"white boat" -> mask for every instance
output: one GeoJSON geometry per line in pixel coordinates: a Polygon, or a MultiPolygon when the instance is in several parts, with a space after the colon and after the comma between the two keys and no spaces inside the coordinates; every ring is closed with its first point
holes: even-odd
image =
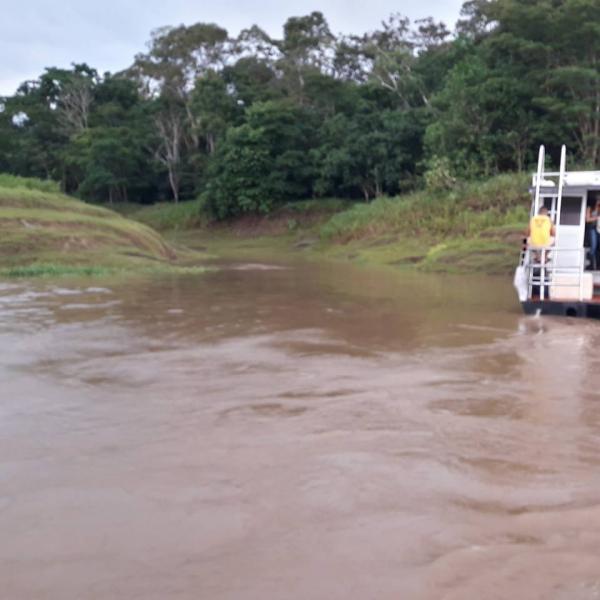
{"type": "Polygon", "coordinates": [[[524,247],[515,273],[514,284],[524,311],[528,314],[545,314],[577,317],[600,318],[600,294],[595,295],[595,287],[600,288],[600,271],[593,271],[586,242],[586,213],[589,205],[593,209],[600,197],[600,171],[566,171],[566,147],[562,146],[559,172],[544,172],[545,148],[540,146],[537,172],[533,174],[531,190],[532,200],[530,216],[536,215],[542,206],[547,207],[551,221],[555,227],[555,239],[551,246],[540,248],[524,247]]]}

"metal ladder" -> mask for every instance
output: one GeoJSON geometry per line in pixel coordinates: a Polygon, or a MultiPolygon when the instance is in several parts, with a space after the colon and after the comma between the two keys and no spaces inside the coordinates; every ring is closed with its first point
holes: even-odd
{"type": "MultiPolygon", "coordinates": [[[[546,290],[553,282],[553,275],[558,271],[565,274],[575,274],[579,290],[579,300],[583,299],[583,275],[585,260],[585,248],[578,249],[562,248],[556,245],[550,248],[531,249],[527,248],[521,258],[521,265],[527,269],[528,297],[532,298],[534,286],[539,289],[539,298],[543,301],[546,296],[546,290]],[[555,264],[555,259],[563,252],[579,252],[580,256],[575,267],[560,266],[555,264]]],[[[561,148],[560,169],[558,176],[558,191],[556,195],[552,194],[552,197],[556,197],[555,225],[555,241],[559,242],[560,221],[562,206],[562,198],[566,172],[566,147],[564,144],[561,148]]],[[[535,184],[534,215],[537,215],[540,207],[540,197],[541,187],[544,180],[545,156],[545,147],[541,144],[538,156],[538,165],[535,184]]]]}

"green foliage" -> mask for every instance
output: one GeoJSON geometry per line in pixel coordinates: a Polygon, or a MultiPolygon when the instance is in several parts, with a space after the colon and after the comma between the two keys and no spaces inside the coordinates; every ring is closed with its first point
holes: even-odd
{"type": "Polygon", "coordinates": [[[443,243],[431,247],[419,263],[419,268],[426,271],[441,272],[482,272],[488,274],[505,274],[513,272],[516,258],[515,245],[511,243],[503,243],[489,239],[471,238],[463,239],[459,238],[449,240],[443,243]]]}
{"type": "Polygon", "coordinates": [[[265,214],[286,202],[323,196],[371,199],[426,186],[429,191],[452,189],[454,178],[471,179],[527,169],[534,163],[538,145],[543,142],[555,160],[561,144],[566,143],[576,163],[595,168],[600,160],[600,3],[596,0],[471,0],[465,3],[455,35],[431,18],[412,23],[397,13],[382,21],[380,27],[363,35],[334,36],[324,15],[317,11],[287,19],[281,39],[273,38],[256,25],[234,37],[216,24],[202,23],[161,28],[153,32],[146,52],[137,55],[132,66],[116,75],[100,75],[87,64],[75,64],[69,69],[48,68],[37,79],[23,83],[14,95],[0,99],[0,170],[23,176],[58,181],[62,190],[92,201],[147,203],[203,197],[212,214],[220,219],[248,213],[265,214]]]}
{"type": "Polygon", "coordinates": [[[440,192],[450,190],[456,186],[456,178],[452,176],[451,167],[449,159],[445,157],[433,157],[429,162],[428,167],[424,174],[425,188],[431,192],[440,192]]]}
{"type": "Polygon", "coordinates": [[[83,276],[87,277],[92,276],[105,276],[114,273],[115,269],[97,266],[83,266],[65,265],[50,263],[36,263],[31,265],[21,266],[16,266],[4,268],[0,268],[0,277],[17,278],[48,277],[74,276],[79,277],[83,276]]]}
{"type": "Polygon", "coordinates": [[[324,194],[332,194],[340,190],[352,195],[361,194],[366,201],[385,192],[394,193],[403,187],[403,182],[414,177],[415,159],[420,156],[421,118],[419,111],[397,111],[385,110],[380,112],[371,112],[350,117],[340,113],[326,122],[323,135],[324,141],[314,154],[319,174],[316,186],[318,192],[324,194]]]}
{"type": "Polygon", "coordinates": [[[241,111],[234,98],[227,93],[227,84],[220,74],[211,71],[198,81],[192,93],[191,104],[191,110],[194,116],[194,123],[197,129],[197,133],[203,137],[207,152],[211,154],[215,151],[217,142],[224,134],[230,124],[239,121],[241,111]]]}
{"type": "Polygon", "coordinates": [[[298,200],[287,203],[281,206],[280,210],[289,213],[298,213],[299,215],[315,213],[335,213],[347,209],[353,202],[340,198],[327,197],[325,198],[320,197],[307,200],[298,200]]]}
{"type": "Polygon", "coordinates": [[[28,190],[37,190],[42,192],[57,193],[59,192],[59,186],[57,182],[50,180],[45,180],[34,178],[29,178],[17,176],[5,173],[0,173],[0,188],[18,188],[28,190]]]}
{"type": "MultiPolygon", "coordinates": [[[[81,268],[128,268],[157,263],[169,263],[176,255],[172,248],[153,230],[142,224],[125,218],[109,210],[96,206],[92,206],[60,194],[14,186],[15,181],[9,178],[1,177],[13,187],[0,187],[0,268],[9,270],[24,267],[41,270],[49,270],[48,264],[81,268]]],[[[18,270],[8,274],[18,274],[18,270]]]]}
{"type": "Polygon", "coordinates": [[[600,4],[595,0],[578,0],[522,2],[511,0],[491,0],[487,2],[470,2],[465,5],[470,20],[461,25],[467,35],[469,50],[447,75],[442,90],[433,98],[434,118],[427,131],[426,145],[430,154],[449,158],[454,169],[465,176],[495,173],[511,168],[521,170],[533,162],[536,146],[543,141],[551,150],[566,142],[583,162],[596,166],[600,155],[600,113],[597,108],[600,95],[600,4]]]}
{"type": "Polygon", "coordinates": [[[430,239],[443,239],[449,236],[472,237],[491,227],[500,227],[508,225],[520,225],[524,227],[527,221],[529,196],[526,191],[526,180],[525,176],[502,175],[481,183],[477,182],[465,184],[451,191],[441,192],[420,192],[396,198],[380,198],[368,205],[357,204],[351,209],[333,216],[321,229],[323,239],[333,239],[343,242],[389,234],[420,235],[430,239]]]}
{"type": "Polygon", "coordinates": [[[0,277],[11,278],[26,278],[49,277],[53,278],[62,277],[102,277],[123,275],[130,278],[134,272],[136,276],[143,275],[198,275],[214,269],[200,266],[180,266],[164,264],[155,265],[141,264],[136,264],[133,272],[132,265],[124,266],[72,265],[57,263],[47,263],[43,262],[24,266],[0,267],[0,277]]]}
{"type": "Polygon", "coordinates": [[[127,200],[129,189],[136,190],[135,181],[139,185],[144,178],[144,169],[147,168],[144,150],[130,127],[106,127],[100,126],[81,133],[74,141],[67,164],[78,169],[82,174],[78,189],[79,193],[86,198],[96,200],[108,200],[111,204],[117,200],[127,200]]]}
{"type": "Polygon", "coordinates": [[[222,219],[240,214],[254,212],[266,214],[277,204],[310,195],[314,168],[309,159],[309,152],[315,132],[311,124],[311,113],[290,103],[269,101],[255,104],[247,111],[245,124],[230,129],[224,142],[215,155],[211,165],[209,182],[203,195],[208,209],[216,217],[222,219]]]}
{"type": "Polygon", "coordinates": [[[263,102],[283,97],[282,91],[278,88],[276,73],[273,66],[256,56],[247,56],[241,58],[231,65],[225,66],[222,72],[222,76],[228,88],[234,91],[233,97],[239,107],[248,107],[257,102],[263,102]]]}
{"type": "Polygon", "coordinates": [[[207,218],[203,199],[188,201],[183,201],[177,204],[171,203],[158,203],[143,207],[136,205],[129,205],[126,207],[117,206],[118,210],[129,217],[141,222],[159,231],[173,231],[189,229],[206,224],[207,218]]]}

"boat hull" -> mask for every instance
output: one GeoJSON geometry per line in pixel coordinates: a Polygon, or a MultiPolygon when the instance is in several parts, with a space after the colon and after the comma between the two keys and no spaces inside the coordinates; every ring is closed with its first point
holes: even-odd
{"type": "Polygon", "coordinates": [[[528,315],[542,314],[543,315],[562,316],[582,318],[600,319],[600,303],[595,302],[546,300],[545,301],[533,300],[529,300],[520,303],[524,311],[528,315]]]}

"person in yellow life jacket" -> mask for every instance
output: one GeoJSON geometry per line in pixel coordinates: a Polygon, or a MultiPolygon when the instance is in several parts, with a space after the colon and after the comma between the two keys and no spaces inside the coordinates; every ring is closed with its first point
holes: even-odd
{"type": "Polygon", "coordinates": [[[541,207],[538,212],[538,214],[532,217],[529,224],[529,228],[527,233],[528,237],[528,245],[532,247],[548,247],[554,243],[555,228],[548,214],[548,209],[545,207],[541,207]]]}
{"type": "MultiPolygon", "coordinates": [[[[527,245],[533,249],[549,248],[554,242],[555,228],[548,214],[548,209],[542,205],[537,214],[530,219],[529,227],[527,233],[527,245]]],[[[532,255],[534,262],[546,262],[550,257],[550,252],[541,252],[535,251],[532,255]]]]}

